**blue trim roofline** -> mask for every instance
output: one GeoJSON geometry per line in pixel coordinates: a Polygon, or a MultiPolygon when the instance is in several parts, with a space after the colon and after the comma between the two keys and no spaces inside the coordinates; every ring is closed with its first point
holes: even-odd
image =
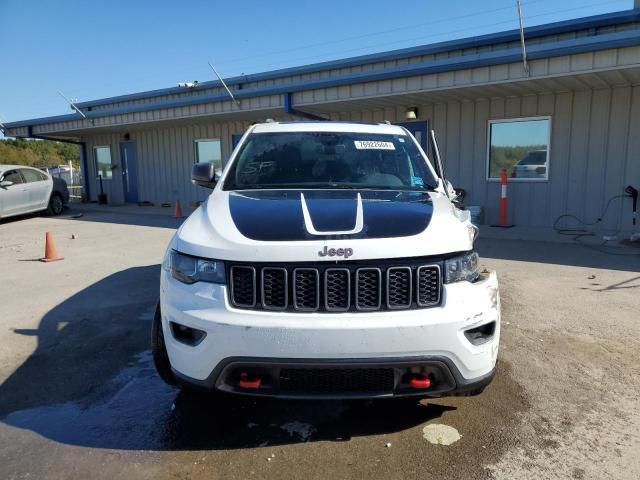
{"type": "MultiPolygon", "coordinates": [[[[375,70],[319,79],[301,81],[266,87],[238,90],[233,94],[240,99],[271,95],[278,95],[316,89],[399,78],[520,62],[522,58],[519,46],[511,49],[499,50],[432,61],[397,66],[393,68],[382,68],[375,70]]],[[[640,45],[640,29],[618,32],[535,45],[531,45],[528,50],[528,59],[533,60],[589,52],[640,45]]],[[[122,107],[86,112],[89,119],[122,114],[228,101],[229,97],[226,92],[219,94],[191,96],[159,102],[139,104],[122,107]]],[[[14,122],[5,125],[9,128],[13,128],[31,125],[40,125],[54,122],[78,120],[83,120],[78,113],[72,114],[14,122]]],[[[234,108],[233,112],[242,111],[234,108]]],[[[293,107],[289,102],[289,108],[293,107]]]]}
{"type": "MultiPolygon", "coordinates": [[[[275,79],[286,76],[306,74],[324,70],[350,67],[372,63],[402,59],[407,57],[440,53],[453,50],[478,47],[520,40],[519,29],[501,32],[425,45],[341,59],[247,75],[228,78],[224,81],[231,86],[258,81],[275,79]]],[[[525,38],[530,39],[559,34],[579,30],[617,25],[640,21],[640,9],[636,9],[568,20],[525,28],[525,38]]],[[[75,104],[80,108],[90,107],[124,101],[129,101],[187,92],[186,88],[178,87],[166,88],[135,93],[82,102],[75,104]]],[[[187,91],[193,92],[222,86],[221,82],[217,81],[202,82],[187,91]]]]}

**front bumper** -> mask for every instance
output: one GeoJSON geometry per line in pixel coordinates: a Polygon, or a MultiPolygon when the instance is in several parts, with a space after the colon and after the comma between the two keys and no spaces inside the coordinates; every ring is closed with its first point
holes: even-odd
{"type": "Polygon", "coordinates": [[[161,301],[162,323],[167,352],[176,378],[183,383],[210,389],[214,388],[235,393],[258,394],[300,398],[320,397],[329,398],[394,396],[415,394],[437,396],[464,394],[481,388],[490,382],[494,375],[500,335],[500,304],[497,278],[494,272],[476,283],[462,282],[444,285],[441,306],[432,308],[389,312],[361,313],[284,313],[242,310],[229,306],[226,286],[203,283],[185,285],[175,280],[163,270],[161,281],[161,301]],[[361,382],[360,376],[379,373],[384,379],[386,387],[378,389],[371,387],[361,391],[348,389],[333,393],[312,389],[307,392],[283,387],[282,378],[288,379],[292,370],[310,376],[338,374],[355,375],[356,383],[361,382]],[[169,325],[169,321],[204,331],[207,336],[196,346],[187,345],[175,339],[169,325]],[[428,374],[433,380],[432,386],[424,390],[407,390],[404,380],[409,372],[418,370],[428,374]],[[237,377],[241,371],[259,372],[265,381],[262,389],[248,390],[239,387],[237,377]],[[496,324],[493,334],[480,344],[474,344],[464,335],[467,330],[491,323],[496,324]]]}

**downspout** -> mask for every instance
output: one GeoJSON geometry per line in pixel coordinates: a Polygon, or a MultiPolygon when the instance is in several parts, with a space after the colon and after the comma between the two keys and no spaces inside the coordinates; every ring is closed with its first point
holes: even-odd
{"type": "Polygon", "coordinates": [[[287,92],[289,93],[284,94],[284,109],[285,113],[292,115],[297,116],[311,120],[326,121],[330,121],[330,119],[305,112],[293,108],[292,103],[291,92],[287,92]]]}
{"type": "Polygon", "coordinates": [[[79,145],[80,147],[80,159],[83,176],[83,185],[85,192],[85,197],[89,202],[90,196],[90,189],[88,171],[87,159],[86,142],[80,142],[71,140],[54,138],[36,134],[33,134],[31,125],[27,126],[28,132],[27,138],[55,141],[58,142],[79,145]]]}

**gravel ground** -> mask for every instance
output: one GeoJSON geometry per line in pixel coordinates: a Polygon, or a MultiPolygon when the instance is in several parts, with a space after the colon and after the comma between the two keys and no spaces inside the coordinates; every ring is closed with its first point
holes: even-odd
{"type": "Polygon", "coordinates": [[[123,210],[107,209],[99,213],[88,209],[82,218],[72,219],[73,210],[60,218],[32,217],[0,222],[0,306],[0,478],[169,478],[174,479],[261,478],[359,478],[638,479],[640,473],[640,257],[610,255],[568,243],[481,238],[478,245],[483,266],[499,272],[503,310],[502,342],[498,375],[482,396],[431,401],[303,402],[188,396],[164,385],[154,373],[148,351],[149,327],[158,292],[159,262],[178,221],[163,215],[132,215],[123,210]],[[45,264],[33,260],[42,256],[44,231],[52,231],[64,261],[45,264]],[[425,437],[430,432],[450,432],[453,427],[461,437],[449,445],[432,444],[425,437]]]}

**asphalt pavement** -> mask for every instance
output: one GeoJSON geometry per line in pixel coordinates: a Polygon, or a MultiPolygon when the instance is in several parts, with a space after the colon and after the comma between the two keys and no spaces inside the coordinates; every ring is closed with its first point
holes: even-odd
{"type": "Polygon", "coordinates": [[[631,250],[600,250],[565,241],[556,243],[536,234],[535,241],[492,234],[478,240],[482,267],[499,271],[503,312],[502,341],[497,378],[480,397],[428,400],[331,401],[307,402],[187,394],[165,385],[155,374],[149,352],[150,323],[158,295],[159,270],[164,250],[180,221],[161,211],[150,214],[94,206],[69,210],[61,217],[31,216],[0,223],[0,478],[211,479],[365,478],[634,479],[640,478],[640,273],[640,257],[631,250]],[[43,254],[44,231],[52,231],[63,261],[47,264],[36,261],[43,254]],[[456,433],[450,445],[434,444],[431,431],[456,433]]]}

